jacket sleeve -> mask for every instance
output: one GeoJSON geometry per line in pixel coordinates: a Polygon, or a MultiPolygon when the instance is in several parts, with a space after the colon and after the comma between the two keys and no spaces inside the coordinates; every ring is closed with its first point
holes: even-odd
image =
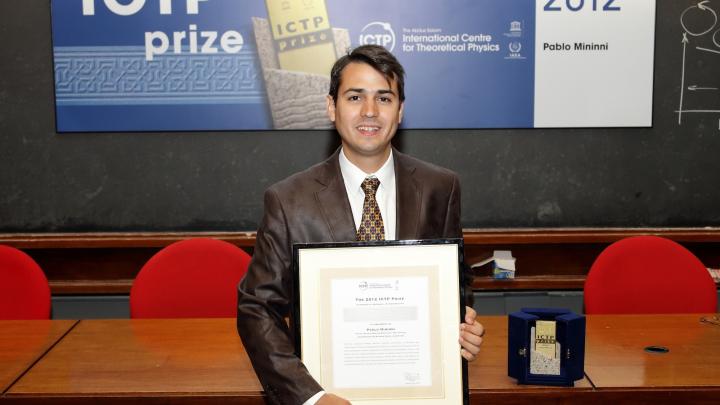
{"type": "MultiPolygon", "coordinates": [[[[451,190],[448,197],[447,209],[445,217],[445,224],[443,233],[443,237],[450,238],[463,238],[461,219],[461,197],[460,184],[457,175],[453,174],[453,178],[451,190]]],[[[465,263],[464,256],[461,263],[464,291],[462,292],[466,305],[473,307],[473,301],[472,284],[474,276],[471,268],[465,263]]]]}
{"type": "Polygon", "coordinates": [[[448,198],[447,207],[444,224],[443,237],[448,238],[463,238],[461,223],[461,196],[459,178],[453,172],[451,189],[448,198]]]}
{"type": "Polygon", "coordinates": [[[291,263],[292,247],[286,217],[281,201],[273,190],[269,188],[264,197],[264,215],[258,231],[252,260],[246,275],[238,287],[237,329],[258,377],[270,402],[276,404],[300,404],[322,389],[295,354],[292,336],[285,319],[289,313],[293,297],[293,287],[291,263]]]}

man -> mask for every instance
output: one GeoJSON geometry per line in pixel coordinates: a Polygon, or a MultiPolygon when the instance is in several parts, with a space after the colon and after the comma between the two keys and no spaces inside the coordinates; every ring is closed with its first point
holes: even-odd
{"type": "MultiPolygon", "coordinates": [[[[293,243],[389,239],[462,238],[460,222],[460,193],[457,174],[400,153],[390,145],[402,118],[404,97],[404,70],[394,56],[380,46],[366,45],[357,48],[337,61],[332,69],[330,90],[327,100],[327,113],[341,137],[342,147],[327,160],[269,187],[264,196],[265,213],[258,232],[253,258],[246,276],[239,286],[238,330],[258,376],[270,401],[279,404],[349,404],[345,399],[322,391],[322,387],[311,377],[294,351],[291,335],[284,318],[288,315],[293,296],[291,263],[293,243]],[[376,212],[379,207],[381,221],[368,228],[370,211],[376,212]],[[363,186],[373,189],[365,193],[363,186]]],[[[478,353],[484,329],[475,319],[476,312],[467,307],[465,322],[460,325],[460,355],[472,361],[478,353]]]]}

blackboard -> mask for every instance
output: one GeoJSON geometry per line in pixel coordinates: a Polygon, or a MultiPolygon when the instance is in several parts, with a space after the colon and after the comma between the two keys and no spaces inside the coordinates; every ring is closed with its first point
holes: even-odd
{"type": "MultiPolygon", "coordinates": [[[[0,64],[0,232],[171,231],[254,231],[262,214],[262,193],[268,185],[325,158],[339,145],[334,131],[225,132],[61,134],[55,133],[49,0],[3,0],[0,4],[0,47],[3,55],[0,64]]],[[[712,39],[720,44],[720,22],[703,35],[689,35],[686,43],[682,33],[698,34],[714,24],[711,17],[694,9],[684,12],[699,1],[659,0],[657,6],[653,122],[652,128],[481,130],[407,130],[397,134],[396,143],[402,151],[459,172],[463,189],[463,224],[465,228],[508,227],[683,227],[720,226],[720,90],[720,54],[712,39]]]]}

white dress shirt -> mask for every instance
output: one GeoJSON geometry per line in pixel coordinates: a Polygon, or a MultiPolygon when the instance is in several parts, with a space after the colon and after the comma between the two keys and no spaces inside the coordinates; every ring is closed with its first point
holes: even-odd
{"type": "MultiPolygon", "coordinates": [[[[396,195],[394,161],[392,151],[383,166],[376,173],[366,173],[349,161],[342,150],[339,156],[340,167],[350,204],[356,229],[357,230],[361,221],[365,194],[361,186],[366,177],[376,177],[381,182],[375,195],[382,216],[385,232],[385,240],[396,240],[396,195]]],[[[326,391],[320,391],[306,401],[302,405],[315,405],[326,391]]]]}
{"type": "Polygon", "coordinates": [[[387,160],[377,172],[373,173],[366,173],[348,160],[344,153],[342,149],[339,158],[340,167],[350,204],[356,229],[356,232],[361,222],[363,206],[365,194],[361,186],[362,182],[368,177],[376,177],[380,182],[376,195],[376,199],[382,216],[386,240],[392,240],[396,239],[396,194],[394,162],[392,150],[387,160]]]}

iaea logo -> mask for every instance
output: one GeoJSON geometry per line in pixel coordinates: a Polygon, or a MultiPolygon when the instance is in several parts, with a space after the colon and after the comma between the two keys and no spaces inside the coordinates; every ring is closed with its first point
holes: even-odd
{"type": "Polygon", "coordinates": [[[522,43],[518,41],[513,41],[508,44],[508,48],[509,52],[505,59],[525,59],[525,57],[521,55],[522,43]]]}
{"type": "Polygon", "coordinates": [[[363,28],[359,37],[359,41],[360,45],[374,44],[382,46],[392,52],[394,48],[396,40],[395,34],[390,24],[391,23],[379,22],[371,22],[363,28]]]}

